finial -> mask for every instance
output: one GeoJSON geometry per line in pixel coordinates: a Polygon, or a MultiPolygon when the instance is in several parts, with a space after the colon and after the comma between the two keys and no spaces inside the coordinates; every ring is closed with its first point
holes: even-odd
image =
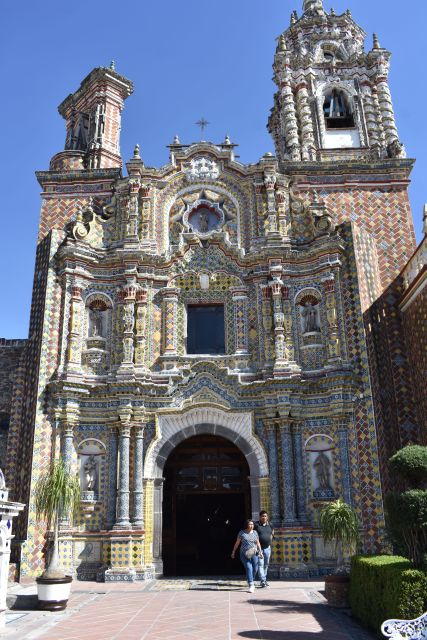
{"type": "Polygon", "coordinates": [[[226,145],[230,145],[232,144],[230,138],[228,134],[225,135],[224,143],[222,144],[226,145]]]}
{"type": "Polygon", "coordinates": [[[373,36],[373,49],[376,50],[380,49],[381,47],[379,41],[379,40],[376,33],[374,33],[373,36]]]}
{"type": "Polygon", "coordinates": [[[423,231],[426,236],[427,234],[427,204],[425,204],[423,210],[423,231]]]}
{"type": "Polygon", "coordinates": [[[110,68],[111,70],[115,70],[115,60],[113,60],[115,59],[111,60],[110,64],[110,68]]]}
{"type": "Polygon", "coordinates": [[[178,135],[175,135],[173,140],[173,144],[176,145],[181,145],[180,140],[178,135]]]}
{"type": "Polygon", "coordinates": [[[282,34],[279,39],[278,48],[278,52],[284,53],[287,49],[286,48],[286,40],[284,35],[282,34]]]}
{"type": "Polygon", "coordinates": [[[345,13],[349,18],[352,18],[352,15],[350,9],[347,9],[345,13]]]}
{"type": "Polygon", "coordinates": [[[291,15],[291,26],[295,24],[297,22],[298,18],[298,16],[297,11],[294,10],[291,15]]]}
{"type": "Polygon", "coordinates": [[[332,8],[331,7],[330,14],[332,16],[336,16],[336,13],[334,9],[332,8]]]}
{"type": "Polygon", "coordinates": [[[133,154],[133,158],[136,159],[140,159],[140,147],[138,143],[136,143],[134,149],[133,154]]]}

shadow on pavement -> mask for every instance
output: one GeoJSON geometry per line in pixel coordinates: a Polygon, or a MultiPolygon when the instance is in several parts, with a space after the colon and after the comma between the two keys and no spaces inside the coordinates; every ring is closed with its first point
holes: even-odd
{"type": "Polygon", "coordinates": [[[37,593],[33,595],[9,595],[7,598],[7,606],[9,610],[27,611],[38,610],[38,600],[37,593]]]}
{"type": "MultiPolygon", "coordinates": [[[[271,612],[287,614],[293,613],[304,614],[310,614],[318,623],[323,630],[319,632],[293,631],[254,631],[240,632],[241,638],[253,638],[267,640],[322,640],[327,638],[331,640],[331,632],[328,628],[330,624],[338,628],[339,632],[347,635],[350,640],[378,640],[378,635],[364,628],[353,618],[348,610],[342,610],[329,607],[324,602],[304,602],[300,603],[283,599],[261,599],[253,598],[247,601],[253,605],[266,609],[271,608],[271,612]]],[[[286,618],[284,618],[284,627],[286,624],[286,618]]]]}

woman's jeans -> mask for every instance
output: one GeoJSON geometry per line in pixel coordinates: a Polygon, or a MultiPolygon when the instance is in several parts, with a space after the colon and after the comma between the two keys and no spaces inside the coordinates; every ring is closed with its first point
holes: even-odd
{"type": "Polygon", "coordinates": [[[267,547],[262,550],[263,552],[263,561],[259,563],[259,575],[261,583],[265,583],[267,580],[267,575],[269,563],[271,552],[271,547],[267,547]]]}
{"type": "Polygon", "coordinates": [[[250,587],[253,584],[258,570],[258,564],[259,562],[258,557],[256,554],[250,559],[246,558],[246,556],[242,553],[240,553],[240,558],[245,568],[246,572],[247,581],[250,587]]]}

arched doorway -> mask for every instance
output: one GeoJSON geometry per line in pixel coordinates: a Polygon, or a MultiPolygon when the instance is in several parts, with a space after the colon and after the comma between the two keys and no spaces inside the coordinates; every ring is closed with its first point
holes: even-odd
{"type": "Polygon", "coordinates": [[[164,468],[163,517],[163,559],[164,575],[230,575],[240,571],[241,567],[229,557],[233,544],[245,518],[251,513],[249,477],[249,467],[245,457],[236,445],[223,437],[207,435],[189,437],[174,449],[168,458],[164,468]]]}

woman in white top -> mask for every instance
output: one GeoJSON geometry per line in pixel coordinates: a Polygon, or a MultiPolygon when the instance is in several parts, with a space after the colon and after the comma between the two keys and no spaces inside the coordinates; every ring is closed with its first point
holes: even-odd
{"type": "Polygon", "coordinates": [[[235,553],[240,544],[240,558],[245,568],[247,580],[249,587],[248,592],[253,593],[255,589],[254,584],[254,580],[258,570],[258,563],[259,557],[262,557],[262,551],[259,540],[258,533],[254,529],[254,524],[253,520],[249,519],[245,521],[245,528],[239,531],[236,541],[231,554],[231,558],[235,559],[235,553]]]}

